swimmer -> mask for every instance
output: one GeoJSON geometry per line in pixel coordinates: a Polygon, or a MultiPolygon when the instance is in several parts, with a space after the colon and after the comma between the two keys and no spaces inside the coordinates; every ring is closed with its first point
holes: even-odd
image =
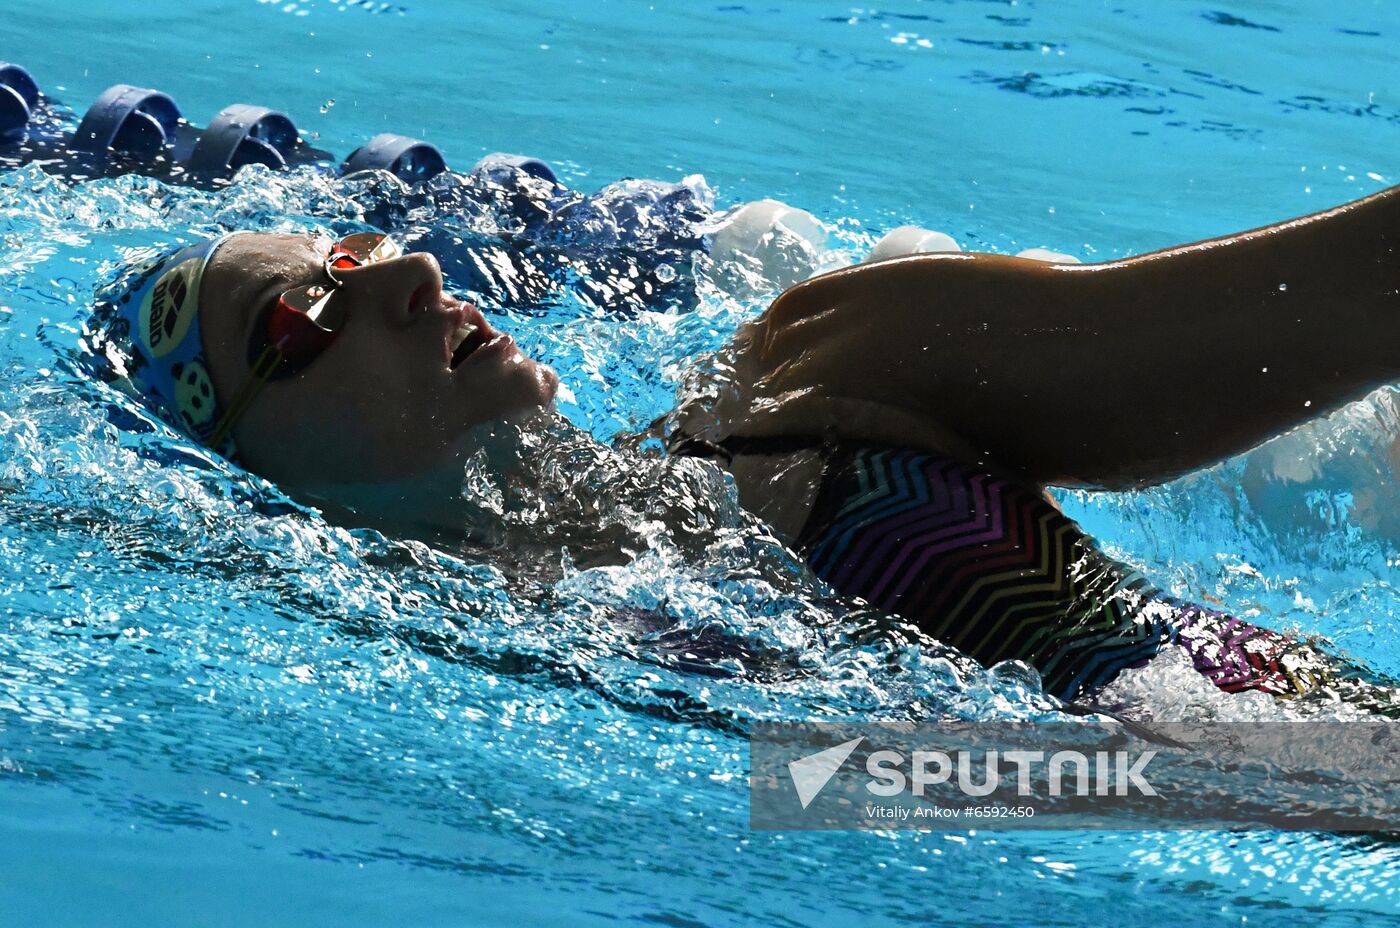
{"type": "MultiPolygon", "coordinates": [[[[1090,697],[1122,672],[1178,647],[1213,684],[1229,692],[1256,690],[1306,706],[1344,701],[1370,711],[1397,714],[1396,689],[1313,645],[1174,598],[1106,555],[1045,494],[1049,485],[1128,489],[1164,481],[1250,448],[1400,376],[1400,197],[1400,187],[1290,222],[1107,263],[1082,265],[976,253],[924,253],[841,269],[792,286],[738,335],[671,414],[651,429],[670,454],[708,458],[733,476],[741,503],[762,518],[836,590],[894,613],[988,665],[1013,658],[1037,668],[1049,693],[1067,702],[1090,697]]],[[[524,354],[474,306],[446,293],[437,261],[373,232],[330,242],[311,235],[233,234],[128,268],[102,292],[88,341],[130,389],[199,441],[292,492],[374,524],[413,524],[447,534],[465,524],[462,472],[469,461],[495,454],[493,424],[549,416],[559,376],[524,354]]]]}

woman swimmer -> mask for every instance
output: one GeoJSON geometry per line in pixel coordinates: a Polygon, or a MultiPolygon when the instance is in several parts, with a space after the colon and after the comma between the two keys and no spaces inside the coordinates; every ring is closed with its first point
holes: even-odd
{"type": "MultiPolygon", "coordinates": [[[[741,503],[767,521],[834,589],[895,613],[986,664],[1017,658],[1038,668],[1048,692],[1066,701],[1093,694],[1121,672],[1175,646],[1217,687],[1398,713],[1396,690],[1310,645],[1166,595],[1138,573],[1111,560],[1047,499],[1046,484],[1128,488],[1154,484],[1237,453],[1400,376],[1400,197],[1400,186],[1331,210],[1265,228],[1098,265],[1065,265],[987,254],[916,255],[837,271],[798,284],[749,324],[679,409],[654,428],[671,454],[709,457],[734,476],[741,503]]],[[[526,357],[473,306],[445,293],[437,262],[426,253],[403,254],[383,235],[357,235],[333,244],[307,236],[237,233],[129,268],[103,292],[93,340],[131,384],[187,432],[291,491],[343,506],[361,519],[461,530],[463,464],[491,449],[492,423],[546,415],[559,380],[551,369],[526,357]]]]}

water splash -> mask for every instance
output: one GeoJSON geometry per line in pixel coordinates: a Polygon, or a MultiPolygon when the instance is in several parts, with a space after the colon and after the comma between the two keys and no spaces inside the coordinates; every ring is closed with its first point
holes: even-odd
{"type": "MultiPolygon", "coordinates": [[[[1070,878],[1038,861],[1058,841],[1085,860],[1076,880],[1118,880],[1102,854],[1137,855],[1146,881],[1219,851],[1219,843],[1066,837],[1033,844],[976,834],[944,837],[848,835],[826,844],[746,832],[742,729],[755,720],[818,716],[1034,718],[1054,711],[1025,667],[981,668],[893,618],[831,595],[765,528],[739,509],[727,477],[703,462],[627,456],[595,441],[664,413],[689,357],[718,346],[763,304],[763,281],[746,280],[739,294],[703,263],[566,238],[534,241],[491,211],[447,217],[463,187],[493,180],[457,177],[433,192],[409,191],[385,176],[344,180],[250,169],[220,192],[173,189],[135,176],[71,185],[29,168],[0,177],[0,569],[5,634],[0,636],[0,783],[10,796],[31,785],[85,828],[95,818],[158,831],[227,833],[242,847],[287,840],[287,859],[405,866],[490,887],[539,887],[531,865],[544,847],[556,853],[549,894],[606,892],[616,900],[646,897],[657,868],[631,864],[616,823],[671,836],[662,874],[672,892],[701,900],[706,886],[743,881],[755,889],[747,916],[783,916],[788,848],[828,875],[938,867],[944,888],[972,901],[998,871],[1030,905],[1062,905],[1050,881],[1070,878]],[[334,524],[260,480],[200,450],[84,371],[77,348],[92,286],[134,252],[234,229],[339,232],[378,221],[497,273],[479,293],[488,309],[564,372],[578,429],[522,434],[532,469],[514,484],[485,468],[469,476],[470,491],[499,519],[507,544],[428,545],[334,524]],[[599,302],[597,293],[663,265],[691,290],[660,293],[661,303],[599,302]],[[564,263],[591,249],[609,256],[597,265],[564,263]]],[[[1187,583],[1204,542],[1168,512],[1210,509],[1218,537],[1267,537],[1209,486],[1189,481],[1145,497],[1075,497],[1081,515],[1140,558],[1187,583]]],[[[1393,855],[1373,861],[1317,839],[1304,853],[1308,867],[1332,866],[1395,885],[1393,855]]],[[[913,884],[853,895],[831,911],[921,912],[913,884]]],[[[820,262],[840,264],[852,239],[839,236],[820,262]]],[[[1143,684],[1158,696],[1181,682],[1171,677],[1143,684]]],[[[1369,896],[1332,897],[1365,912],[1369,896]]]]}

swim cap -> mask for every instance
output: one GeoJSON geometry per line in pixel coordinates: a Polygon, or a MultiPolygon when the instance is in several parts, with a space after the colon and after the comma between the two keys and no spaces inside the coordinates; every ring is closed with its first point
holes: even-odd
{"type": "MultiPolygon", "coordinates": [[[[230,236],[224,236],[162,254],[125,266],[115,279],[97,289],[99,313],[106,312],[101,339],[120,353],[120,360],[107,354],[125,380],[124,387],[160,414],[165,421],[207,445],[223,413],[214,388],[205,353],[199,312],[201,276],[215,252],[230,236]]],[[[216,451],[233,460],[237,455],[231,436],[216,451]]]]}

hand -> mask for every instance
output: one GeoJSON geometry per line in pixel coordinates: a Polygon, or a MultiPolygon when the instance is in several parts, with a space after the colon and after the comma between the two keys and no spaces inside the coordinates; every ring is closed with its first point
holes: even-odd
{"type": "Polygon", "coordinates": [[[989,255],[945,254],[920,256],[847,269],[815,278],[786,291],[761,318],[742,327],[679,412],[680,429],[688,435],[717,442],[730,437],[794,436],[903,446],[975,459],[975,450],[942,422],[936,404],[928,401],[944,326],[935,304],[954,279],[965,277],[964,264],[1012,262],[1021,270],[1036,263],[989,255]]]}

